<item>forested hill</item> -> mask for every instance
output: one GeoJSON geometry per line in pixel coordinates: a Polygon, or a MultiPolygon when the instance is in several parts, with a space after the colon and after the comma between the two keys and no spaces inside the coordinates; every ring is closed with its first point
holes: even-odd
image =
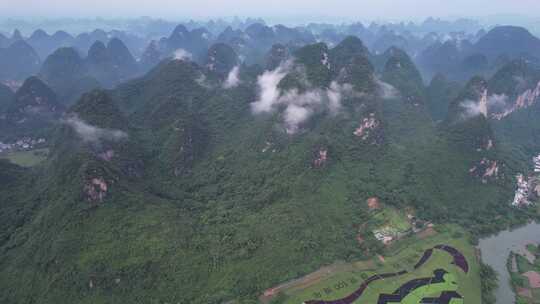
{"type": "Polygon", "coordinates": [[[211,47],[203,66],[182,58],[165,60],[144,76],[108,91],[98,90],[84,94],[56,124],[48,160],[29,170],[0,161],[0,222],[3,227],[0,240],[0,303],[222,303],[236,299],[241,303],[255,303],[258,295],[265,289],[307,273],[336,260],[357,260],[371,256],[382,248],[371,232],[366,198],[375,197],[395,208],[413,210],[419,218],[436,223],[458,223],[475,235],[491,232],[528,216],[509,207],[518,162],[500,145],[486,117],[460,115],[460,101],[482,102],[483,79],[474,80],[448,104],[451,118],[437,125],[431,117],[429,95],[418,70],[405,52],[395,48],[388,52],[380,74],[373,64],[378,57],[369,53],[358,38],[348,38],[333,48],[321,42],[293,50],[289,56],[272,56],[272,69],[241,64],[232,48],[222,44],[211,47]],[[485,158],[500,165],[496,175],[470,170],[485,158]],[[366,241],[359,245],[357,235],[365,235],[366,241]],[[487,148],[490,138],[496,146],[487,148]]]}

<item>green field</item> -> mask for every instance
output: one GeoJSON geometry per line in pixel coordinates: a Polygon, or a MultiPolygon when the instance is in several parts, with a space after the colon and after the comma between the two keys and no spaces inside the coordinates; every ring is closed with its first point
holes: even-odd
{"type": "Polygon", "coordinates": [[[530,271],[534,271],[535,269],[534,265],[530,264],[528,260],[524,257],[518,254],[517,253],[516,258],[517,264],[519,273],[524,273],[530,271]]]}
{"type": "Polygon", "coordinates": [[[25,167],[31,167],[36,165],[45,160],[48,154],[49,149],[46,148],[42,149],[38,149],[30,151],[24,151],[12,152],[5,154],[0,155],[0,158],[8,159],[12,163],[25,167]]]}
{"type": "Polygon", "coordinates": [[[375,211],[374,219],[378,222],[379,226],[378,230],[379,229],[389,229],[393,230],[397,232],[405,232],[411,228],[411,225],[404,213],[399,211],[394,208],[385,206],[383,209],[375,211]]]}
{"type": "Polygon", "coordinates": [[[536,255],[540,254],[540,251],[537,245],[533,244],[528,244],[526,247],[528,251],[535,255],[536,255]]]}
{"type": "Polygon", "coordinates": [[[457,287],[446,284],[433,284],[416,290],[412,298],[408,297],[401,303],[418,303],[420,297],[434,296],[438,297],[442,290],[450,291],[455,290],[463,296],[463,303],[480,303],[480,289],[479,266],[475,256],[475,249],[464,236],[460,238],[452,238],[459,228],[445,227],[441,233],[421,240],[414,236],[398,242],[392,246],[384,257],[385,262],[381,262],[378,258],[374,258],[372,263],[351,263],[350,270],[337,273],[311,286],[302,289],[292,288],[283,291],[286,297],[285,304],[297,304],[309,300],[335,300],[346,296],[354,292],[363,281],[374,274],[397,272],[404,270],[410,271],[405,275],[373,282],[356,302],[360,304],[377,303],[378,296],[382,293],[390,294],[405,283],[413,279],[431,277],[436,269],[443,269],[449,272],[445,277],[457,283],[457,287]],[[452,264],[453,258],[447,253],[436,249],[428,262],[418,269],[414,270],[414,266],[425,250],[440,244],[446,244],[459,250],[465,255],[469,264],[470,271],[466,274],[452,264]],[[362,268],[362,265],[372,265],[371,268],[362,268]]]}
{"type": "MultiPolygon", "coordinates": [[[[523,288],[527,289],[531,292],[532,298],[525,297],[517,295],[516,299],[516,303],[520,304],[525,303],[527,304],[540,303],[540,288],[533,289],[530,285],[527,277],[522,274],[531,271],[540,272],[540,259],[536,258],[536,260],[531,264],[526,258],[521,255],[517,253],[512,253],[509,258],[515,257],[517,264],[517,272],[510,272],[511,276],[511,282],[514,289],[523,288]]],[[[539,250],[538,245],[528,244],[526,247],[532,254],[537,255],[539,250]]]]}

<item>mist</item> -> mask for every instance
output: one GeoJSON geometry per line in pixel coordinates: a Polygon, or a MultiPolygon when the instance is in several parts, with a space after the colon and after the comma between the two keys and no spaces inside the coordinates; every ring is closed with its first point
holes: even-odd
{"type": "Polygon", "coordinates": [[[340,113],[342,98],[353,97],[359,97],[363,95],[355,91],[351,84],[339,84],[333,81],[328,88],[324,89],[318,88],[313,88],[301,71],[301,76],[309,89],[304,92],[299,92],[298,89],[291,89],[284,92],[280,90],[279,85],[280,81],[291,71],[293,62],[288,61],[283,63],[274,70],[267,71],[258,77],[259,96],[258,99],[251,103],[251,109],[253,114],[272,113],[282,110],[283,126],[288,134],[293,134],[297,133],[305,122],[316,112],[326,112],[334,116],[340,113]]]}
{"type": "Polygon", "coordinates": [[[67,0],[2,0],[0,4],[0,14],[6,17],[37,17],[41,16],[54,17],[125,17],[148,16],[170,18],[179,18],[206,19],[218,17],[239,16],[245,16],[284,19],[294,22],[299,20],[310,21],[328,20],[338,16],[342,20],[390,19],[417,20],[430,16],[441,17],[450,17],[455,16],[464,17],[519,14],[528,15],[540,9],[540,1],[532,0],[517,0],[513,1],[503,0],[456,0],[452,1],[442,0],[373,0],[367,1],[337,0],[333,1],[311,0],[301,0],[291,1],[279,0],[268,2],[263,5],[256,1],[240,0],[221,1],[216,0],[183,1],[163,0],[145,1],[117,0],[113,1],[99,0],[81,0],[77,1],[67,0]]]}
{"type": "Polygon", "coordinates": [[[239,73],[239,66],[235,66],[229,73],[224,83],[223,82],[223,87],[226,89],[234,88],[240,84],[239,73]]]}
{"type": "Polygon", "coordinates": [[[178,49],[174,52],[173,56],[174,60],[182,60],[186,61],[188,60],[192,60],[193,56],[191,53],[183,49],[178,49]]]}
{"type": "Polygon", "coordinates": [[[127,133],[120,130],[105,129],[95,126],[89,124],[82,120],[76,116],[72,116],[62,120],[62,124],[63,123],[71,127],[84,142],[96,144],[100,144],[102,140],[113,141],[117,141],[125,139],[128,137],[127,133]]]}

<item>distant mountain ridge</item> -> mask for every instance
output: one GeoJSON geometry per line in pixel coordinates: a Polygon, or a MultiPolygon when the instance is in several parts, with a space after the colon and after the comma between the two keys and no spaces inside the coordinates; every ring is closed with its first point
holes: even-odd
{"type": "Polygon", "coordinates": [[[492,59],[504,54],[514,58],[527,54],[537,58],[540,57],[540,39],[534,36],[527,30],[525,28],[513,26],[499,26],[491,30],[481,38],[478,41],[473,47],[473,51],[484,54],[489,58],[492,59]]]}
{"type": "Polygon", "coordinates": [[[41,64],[41,60],[37,54],[29,44],[22,40],[17,40],[12,44],[5,48],[0,48],[0,65],[2,68],[0,71],[0,79],[7,80],[22,80],[38,71],[41,64]]]}
{"type": "Polygon", "coordinates": [[[521,58],[538,63],[540,62],[540,39],[534,36],[525,28],[513,26],[499,26],[492,29],[480,38],[475,44],[465,41],[448,41],[444,43],[437,42],[426,49],[422,52],[417,60],[419,65],[425,72],[429,76],[438,73],[443,73],[457,80],[467,79],[477,74],[488,76],[504,65],[512,60],[521,58]]]}

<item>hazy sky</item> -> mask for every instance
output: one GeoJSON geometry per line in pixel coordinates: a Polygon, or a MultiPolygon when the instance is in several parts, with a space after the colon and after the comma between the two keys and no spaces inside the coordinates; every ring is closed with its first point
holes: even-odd
{"type": "Polygon", "coordinates": [[[108,17],[131,17],[145,15],[154,17],[177,18],[189,17],[199,19],[215,17],[243,16],[264,17],[280,17],[290,18],[296,16],[306,17],[315,16],[342,17],[352,19],[419,19],[428,16],[448,17],[467,16],[483,16],[495,14],[513,14],[540,15],[540,0],[0,0],[0,14],[6,17],[93,17],[97,16],[108,17]]]}

